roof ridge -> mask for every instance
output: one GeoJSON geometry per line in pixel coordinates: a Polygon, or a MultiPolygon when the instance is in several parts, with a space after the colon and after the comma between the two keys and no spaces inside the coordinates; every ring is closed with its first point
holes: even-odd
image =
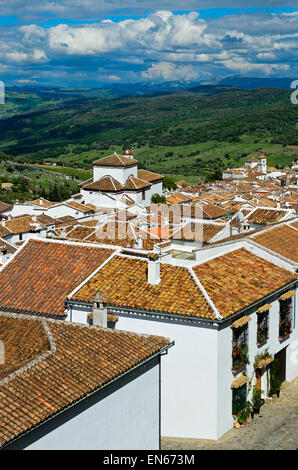
{"type": "Polygon", "coordinates": [[[10,313],[0,312],[0,317],[3,316],[11,317],[12,316],[16,319],[22,319],[39,321],[43,327],[49,342],[50,348],[39,356],[33,360],[29,361],[29,362],[10,374],[6,377],[0,381],[0,385],[4,385],[19,376],[39,363],[46,359],[51,355],[55,353],[57,349],[53,336],[45,318],[36,318],[29,316],[29,318],[25,318],[29,315],[23,315],[10,313]]]}
{"type": "Polygon", "coordinates": [[[194,272],[192,267],[188,267],[188,269],[194,280],[194,281],[199,288],[205,299],[208,303],[213,311],[215,315],[216,319],[223,319],[223,317],[219,312],[215,305],[211,299],[203,286],[194,272]]]}

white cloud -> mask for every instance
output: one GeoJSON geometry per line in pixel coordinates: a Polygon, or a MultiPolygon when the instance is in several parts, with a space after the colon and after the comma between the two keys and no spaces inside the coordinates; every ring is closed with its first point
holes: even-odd
{"type": "Polygon", "coordinates": [[[21,62],[27,61],[28,57],[28,54],[23,52],[19,52],[15,51],[17,52],[10,52],[6,54],[6,58],[10,61],[18,63],[21,62]]]}
{"type": "MultiPolygon", "coordinates": [[[[298,47],[298,15],[272,14],[263,13],[237,14],[205,20],[196,12],[185,14],[178,14],[162,9],[164,3],[160,1],[160,9],[141,18],[135,19],[127,19],[117,22],[107,19],[98,23],[74,25],[62,24],[52,27],[42,27],[35,24],[31,24],[3,32],[0,27],[0,61],[8,64],[10,69],[26,62],[26,69],[30,74],[30,64],[33,72],[42,77],[81,77],[82,71],[97,81],[99,71],[104,79],[110,81],[169,80],[197,80],[207,75],[224,76],[229,72],[260,75],[298,73],[297,57],[298,47]],[[38,64],[48,67],[45,71],[38,64]]],[[[74,9],[78,3],[74,0],[74,9]]]]}
{"type": "Polygon", "coordinates": [[[257,58],[261,60],[276,60],[276,58],[277,58],[275,54],[271,52],[262,52],[257,54],[257,58]]]}
{"type": "Polygon", "coordinates": [[[44,51],[40,49],[34,49],[32,54],[32,58],[36,61],[44,61],[48,60],[46,55],[45,51],[44,51]]]}
{"type": "Polygon", "coordinates": [[[278,64],[256,63],[251,63],[246,61],[243,59],[234,60],[223,61],[223,65],[232,71],[237,73],[244,74],[255,72],[267,75],[280,71],[286,71],[290,69],[289,65],[285,64],[278,64]]]}
{"type": "Polygon", "coordinates": [[[161,62],[159,63],[152,64],[152,66],[145,71],[142,72],[142,77],[146,79],[155,80],[163,80],[167,81],[178,80],[183,80],[187,81],[192,80],[196,80],[201,76],[200,71],[191,65],[177,65],[173,63],[167,62],[161,62]]]}

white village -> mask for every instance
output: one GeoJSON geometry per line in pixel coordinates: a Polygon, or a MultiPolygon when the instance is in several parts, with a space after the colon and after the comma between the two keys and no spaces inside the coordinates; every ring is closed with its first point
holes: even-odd
{"type": "Polygon", "coordinates": [[[54,202],[42,197],[26,202],[0,203],[0,357],[5,358],[0,365],[0,447],[4,449],[86,449],[160,449],[162,437],[217,440],[230,431],[239,432],[248,420],[257,420],[263,407],[282,399],[285,384],[294,381],[298,373],[295,351],[298,339],[297,319],[298,253],[298,162],[284,169],[270,168],[264,155],[247,160],[243,167],[224,170],[221,180],[199,184],[177,181],[175,190],[163,187],[163,175],[140,169],[132,148],[120,154],[116,152],[93,162],[93,178],[80,184],[80,192],[61,202],[54,202]],[[156,194],[163,202],[153,203],[152,199],[156,194]]]}

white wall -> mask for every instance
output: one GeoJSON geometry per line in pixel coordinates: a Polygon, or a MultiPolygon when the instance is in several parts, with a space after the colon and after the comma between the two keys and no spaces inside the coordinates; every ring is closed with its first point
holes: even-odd
{"type": "MultiPolygon", "coordinates": [[[[119,320],[116,324],[117,329],[149,334],[164,336],[175,342],[174,346],[166,360],[162,364],[162,436],[217,439],[217,431],[217,331],[204,326],[200,327],[178,323],[168,322],[146,319],[139,319],[119,316],[119,320]]],[[[76,308],[72,310],[72,321],[86,323],[87,310],[76,308]]]]}
{"type": "Polygon", "coordinates": [[[217,411],[217,436],[220,437],[233,426],[232,405],[232,393],[231,384],[235,378],[233,375],[231,370],[232,366],[232,329],[228,326],[219,331],[218,340],[218,345],[217,358],[218,362],[217,373],[217,402],[218,406],[217,411]]]}
{"type": "Polygon", "coordinates": [[[142,366],[142,374],[136,373],[132,375],[132,380],[120,387],[115,385],[113,392],[104,393],[104,398],[100,399],[102,392],[97,393],[98,399],[88,398],[93,406],[83,409],[81,413],[74,415],[66,422],[61,421],[59,426],[51,430],[32,443],[26,445],[25,449],[30,450],[140,450],[159,449],[159,359],[153,359],[150,369],[148,365],[142,366]]]}
{"type": "MultiPolygon", "coordinates": [[[[165,321],[135,318],[131,316],[120,316],[115,328],[131,331],[168,337],[176,344],[162,367],[162,436],[196,438],[217,439],[232,427],[233,423],[232,410],[232,392],[231,385],[236,376],[232,372],[232,330],[229,325],[222,328],[201,326],[165,321]]],[[[297,297],[294,301],[295,307],[295,328],[289,339],[283,341],[279,341],[279,302],[277,298],[268,301],[272,306],[269,312],[269,337],[267,343],[259,348],[257,344],[257,313],[252,309],[250,315],[252,319],[248,324],[248,331],[249,363],[246,370],[249,378],[254,377],[254,368],[255,356],[268,348],[269,352],[274,355],[287,346],[286,380],[293,380],[298,374],[297,297]]],[[[92,307],[79,309],[75,307],[72,314],[72,321],[86,323],[87,313],[92,307]]],[[[267,391],[266,374],[262,378],[262,390],[267,391]]],[[[251,399],[251,391],[248,398],[251,399]]]]}
{"type": "Polygon", "coordinates": [[[164,336],[176,342],[167,359],[162,363],[161,377],[162,381],[162,436],[216,439],[217,435],[217,350],[217,331],[202,327],[131,318],[119,317],[116,327],[120,329],[164,336]]]}
{"type": "Polygon", "coordinates": [[[105,166],[101,167],[97,166],[93,166],[93,181],[96,181],[100,179],[105,176],[110,176],[117,180],[117,181],[123,185],[124,185],[127,179],[130,175],[137,177],[137,165],[132,166],[134,167],[111,167],[105,166]]]}

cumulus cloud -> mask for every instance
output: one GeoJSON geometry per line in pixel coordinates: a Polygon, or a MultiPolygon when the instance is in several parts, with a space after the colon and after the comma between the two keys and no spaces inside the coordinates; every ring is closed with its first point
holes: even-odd
{"type": "Polygon", "coordinates": [[[259,63],[255,63],[247,62],[243,59],[238,59],[238,61],[232,60],[225,61],[224,65],[230,70],[241,74],[245,74],[253,72],[259,74],[264,75],[269,75],[274,72],[281,71],[288,71],[290,67],[288,64],[277,64],[259,63]]]}
{"type": "Polygon", "coordinates": [[[192,81],[196,80],[201,76],[200,71],[191,65],[177,65],[173,63],[167,62],[161,62],[153,64],[145,71],[142,72],[142,77],[146,79],[155,80],[171,81],[175,80],[188,81],[192,81]]]}
{"type": "Polygon", "coordinates": [[[141,18],[117,21],[107,18],[96,23],[75,25],[65,24],[49,27],[32,24],[21,26],[14,32],[0,30],[0,59],[2,63],[7,63],[11,72],[13,66],[25,63],[28,75],[32,63],[32,72],[43,79],[63,79],[92,80],[97,83],[101,79],[106,82],[150,80],[198,80],[207,76],[224,76],[231,73],[262,75],[298,74],[297,58],[298,40],[298,14],[241,13],[214,19],[202,19],[196,11],[185,14],[177,14],[167,10],[160,9],[141,18]],[[42,64],[42,68],[38,68],[38,64],[42,64]]]}

